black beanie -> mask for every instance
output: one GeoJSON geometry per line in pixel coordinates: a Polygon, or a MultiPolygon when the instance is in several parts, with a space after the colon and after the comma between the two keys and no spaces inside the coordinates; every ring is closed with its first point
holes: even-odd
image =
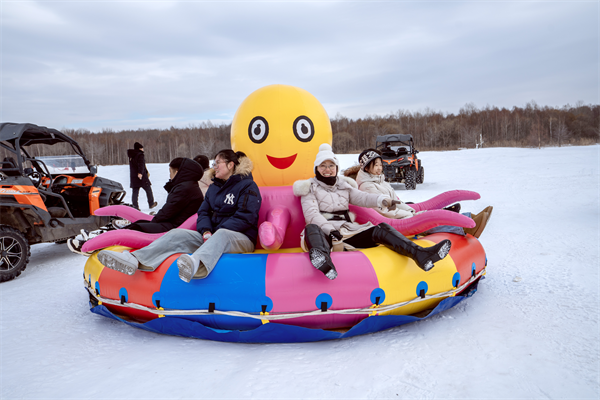
{"type": "Polygon", "coordinates": [[[138,150],[143,148],[144,147],[141,143],[137,142],[135,142],[134,147],[135,150],[138,150]]]}

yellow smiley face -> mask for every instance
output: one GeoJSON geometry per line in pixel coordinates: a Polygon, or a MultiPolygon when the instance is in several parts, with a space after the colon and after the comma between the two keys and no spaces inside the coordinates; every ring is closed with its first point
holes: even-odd
{"type": "Polygon", "coordinates": [[[291,86],[278,84],[264,87],[253,92],[242,102],[233,119],[231,130],[231,143],[234,151],[243,151],[254,163],[253,177],[258,186],[287,186],[300,179],[307,179],[314,176],[314,162],[320,145],[324,143],[332,144],[332,131],[329,118],[323,107],[315,97],[305,90],[291,86]]]}

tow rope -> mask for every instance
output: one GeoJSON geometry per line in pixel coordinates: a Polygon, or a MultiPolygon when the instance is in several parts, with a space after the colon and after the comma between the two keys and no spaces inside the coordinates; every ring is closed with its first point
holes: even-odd
{"type": "Polygon", "coordinates": [[[317,316],[327,314],[354,315],[358,314],[377,315],[380,313],[388,312],[408,305],[439,298],[448,297],[452,297],[463,290],[486,273],[486,267],[478,273],[472,275],[468,281],[452,290],[431,295],[422,294],[413,299],[403,302],[382,306],[383,305],[374,304],[366,308],[343,309],[335,310],[321,307],[321,309],[312,311],[289,313],[277,313],[275,314],[266,312],[266,307],[261,313],[249,313],[238,311],[221,311],[214,309],[214,303],[210,303],[210,309],[183,310],[171,309],[165,309],[162,307],[153,308],[125,301],[125,298],[118,300],[107,298],[102,296],[93,289],[90,282],[84,279],[85,286],[90,295],[96,299],[99,305],[105,304],[141,310],[150,313],[155,314],[159,317],[170,316],[186,316],[219,315],[258,319],[265,323],[276,320],[297,318],[309,316],[317,316]]]}

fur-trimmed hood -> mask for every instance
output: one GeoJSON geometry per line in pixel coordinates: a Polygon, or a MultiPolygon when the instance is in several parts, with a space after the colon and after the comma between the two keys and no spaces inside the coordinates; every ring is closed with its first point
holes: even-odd
{"type": "MultiPolygon", "coordinates": [[[[232,175],[241,175],[242,178],[247,178],[245,177],[251,176],[253,169],[253,162],[247,157],[240,157],[239,160],[239,165],[235,167],[234,174],[232,175]]],[[[206,171],[207,172],[205,175],[209,180],[213,180],[215,176],[214,168],[211,168],[206,171]]]]}

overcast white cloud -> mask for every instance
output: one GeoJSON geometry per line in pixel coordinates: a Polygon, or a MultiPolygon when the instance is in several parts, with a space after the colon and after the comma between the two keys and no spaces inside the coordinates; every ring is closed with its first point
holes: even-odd
{"type": "Polygon", "coordinates": [[[92,129],[185,126],[207,120],[229,122],[243,99],[256,89],[276,82],[307,89],[321,101],[332,118],[338,113],[355,119],[374,114],[384,115],[402,109],[415,111],[427,108],[455,113],[467,103],[513,108],[534,100],[540,105],[562,106],[570,102],[599,103],[599,5],[598,1],[562,2],[251,2],[236,2],[1,1],[1,94],[0,117],[1,121],[30,122],[48,126],[92,129]]]}

